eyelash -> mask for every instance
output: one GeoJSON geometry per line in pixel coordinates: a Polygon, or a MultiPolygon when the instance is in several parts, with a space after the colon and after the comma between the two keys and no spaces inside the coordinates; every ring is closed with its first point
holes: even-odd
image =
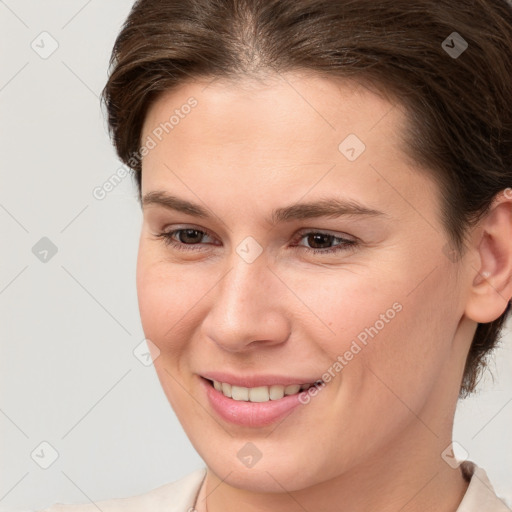
{"type": "MultiPolygon", "coordinates": [[[[311,231],[301,233],[295,241],[299,241],[311,235],[324,235],[333,238],[331,239],[341,241],[341,245],[324,249],[315,249],[300,245],[295,247],[300,247],[308,253],[319,254],[331,254],[349,250],[355,248],[359,243],[355,240],[351,240],[336,236],[326,232],[313,230],[311,231]]],[[[201,229],[201,230],[194,228],[181,228],[174,230],[160,233],[155,236],[158,238],[163,239],[165,245],[170,246],[178,250],[185,251],[200,251],[204,249],[193,248],[199,244],[187,244],[175,240],[171,237],[180,232],[190,230],[198,232],[208,236],[213,237],[208,231],[201,229]]]]}

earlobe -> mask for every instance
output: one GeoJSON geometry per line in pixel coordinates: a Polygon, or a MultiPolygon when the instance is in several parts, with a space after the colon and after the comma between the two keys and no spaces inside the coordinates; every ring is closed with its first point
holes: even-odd
{"type": "Polygon", "coordinates": [[[512,296],[512,195],[503,190],[495,199],[489,211],[479,224],[479,239],[475,241],[474,250],[478,252],[479,260],[479,266],[471,265],[470,274],[473,278],[465,312],[468,317],[479,323],[488,323],[497,319],[505,310],[512,296]]]}

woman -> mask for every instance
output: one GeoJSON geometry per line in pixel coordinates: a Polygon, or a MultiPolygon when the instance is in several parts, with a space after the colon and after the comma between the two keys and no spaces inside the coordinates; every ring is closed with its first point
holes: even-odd
{"type": "Polygon", "coordinates": [[[137,290],[142,323],[160,382],[189,439],[205,462],[207,467],[143,495],[80,506],[54,506],[47,510],[250,511],[504,511],[510,509],[495,493],[484,469],[460,456],[462,448],[451,441],[456,402],[474,391],[487,356],[495,347],[510,308],[512,282],[512,8],[505,0],[423,1],[388,0],[138,0],[115,43],[111,73],[104,92],[111,132],[118,155],[135,173],[143,214],[137,269],[137,290]]]}

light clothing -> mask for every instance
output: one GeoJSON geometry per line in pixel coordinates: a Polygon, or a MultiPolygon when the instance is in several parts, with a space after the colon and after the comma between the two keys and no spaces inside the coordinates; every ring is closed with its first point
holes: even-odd
{"type": "MultiPolygon", "coordinates": [[[[96,512],[100,511],[105,512],[194,512],[196,505],[200,511],[206,510],[203,503],[205,495],[205,483],[206,467],[197,470],[176,481],[165,484],[150,491],[136,496],[100,501],[95,504],[69,505],[59,503],[39,512],[96,512]]],[[[456,512],[512,512],[510,508],[496,494],[484,470],[468,460],[460,464],[463,475],[470,482],[466,492],[456,512]]]]}

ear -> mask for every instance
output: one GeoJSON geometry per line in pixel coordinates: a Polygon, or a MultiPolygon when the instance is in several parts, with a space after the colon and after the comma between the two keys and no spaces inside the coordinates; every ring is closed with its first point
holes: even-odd
{"type": "Polygon", "coordinates": [[[473,280],[470,290],[465,312],[468,317],[479,323],[488,323],[497,319],[505,310],[512,296],[512,188],[508,188],[497,194],[489,211],[479,223],[469,251],[475,252],[477,265],[470,263],[469,274],[473,280]]]}

